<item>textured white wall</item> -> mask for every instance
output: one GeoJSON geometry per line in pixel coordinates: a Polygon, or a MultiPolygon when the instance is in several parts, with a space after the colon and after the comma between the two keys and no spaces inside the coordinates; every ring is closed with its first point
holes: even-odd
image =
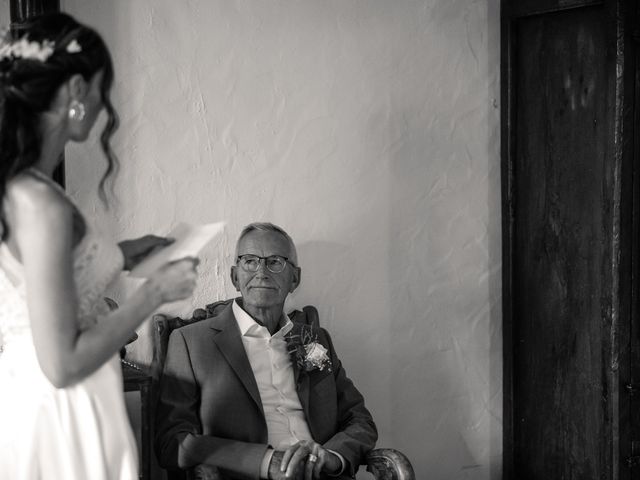
{"type": "MultiPolygon", "coordinates": [[[[226,220],[229,226],[220,242],[203,252],[200,286],[192,302],[177,309],[178,313],[235,294],[228,278],[235,238],[244,224],[256,220],[271,220],[289,231],[299,246],[304,281],[290,305],[316,304],[347,369],[364,394],[381,430],[379,445],[396,447],[410,456],[419,479],[500,479],[502,418],[500,275],[499,90],[499,0],[300,0],[195,0],[179,2],[168,0],[64,0],[63,8],[101,30],[112,50],[118,78],[112,96],[123,121],[113,143],[123,165],[114,190],[119,200],[106,215],[95,198],[95,187],[103,167],[95,142],[68,150],[68,182],[72,194],[99,219],[115,218],[110,224],[117,237],[166,231],[178,221],[199,222],[226,220]]],[[[142,335],[134,355],[148,359],[148,340],[142,335]]]]}

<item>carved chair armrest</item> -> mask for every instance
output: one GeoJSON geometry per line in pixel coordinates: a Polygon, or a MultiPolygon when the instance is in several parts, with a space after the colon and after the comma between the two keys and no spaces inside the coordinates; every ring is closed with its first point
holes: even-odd
{"type": "MultiPolygon", "coordinates": [[[[384,448],[385,449],[376,449],[369,452],[366,457],[367,470],[378,480],[415,480],[415,476],[414,471],[407,457],[397,450],[384,448]]],[[[216,467],[204,464],[201,464],[192,468],[187,471],[187,480],[225,480],[216,467]]]]}
{"type": "Polygon", "coordinates": [[[376,480],[415,480],[415,474],[411,464],[407,457],[397,450],[385,448],[371,450],[367,455],[365,460],[367,467],[367,471],[373,474],[376,480]]]}
{"type": "Polygon", "coordinates": [[[220,473],[217,467],[205,464],[201,464],[187,470],[186,480],[224,480],[224,477],[220,473]]]}

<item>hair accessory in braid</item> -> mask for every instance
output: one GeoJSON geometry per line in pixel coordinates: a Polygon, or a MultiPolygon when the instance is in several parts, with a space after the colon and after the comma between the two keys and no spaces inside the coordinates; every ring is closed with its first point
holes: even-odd
{"type": "Polygon", "coordinates": [[[73,39],[67,46],[65,50],[69,53],[72,54],[82,52],[82,48],[78,42],[77,39],[73,39]]]}
{"type": "Polygon", "coordinates": [[[13,42],[2,41],[0,44],[0,61],[4,59],[22,59],[37,60],[45,63],[49,57],[54,53],[55,43],[49,40],[44,40],[41,42],[29,41],[25,35],[20,40],[13,42]]]}
{"type": "MultiPolygon", "coordinates": [[[[0,41],[0,62],[5,59],[12,60],[18,59],[31,60],[36,60],[41,62],[45,62],[54,54],[56,45],[54,41],[45,39],[41,42],[35,41],[29,41],[27,34],[18,40],[11,40],[9,35],[5,33],[0,41]]],[[[70,54],[73,54],[82,52],[82,48],[78,41],[74,37],[66,46],[65,51],[70,54]]]]}

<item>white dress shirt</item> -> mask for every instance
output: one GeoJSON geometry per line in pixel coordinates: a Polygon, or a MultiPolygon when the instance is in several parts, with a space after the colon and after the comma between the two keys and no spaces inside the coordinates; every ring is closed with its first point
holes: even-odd
{"type": "Polygon", "coordinates": [[[272,336],[266,327],[259,324],[234,301],[232,308],[242,336],[242,341],[258,387],[267,424],[269,444],[276,449],[283,450],[301,440],[313,440],[296,390],[293,370],[284,337],[293,327],[291,320],[285,315],[278,331],[272,336]]]}
{"type": "MultiPolygon", "coordinates": [[[[292,321],[284,314],[278,331],[272,335],[265,326],[260,325],[234,301],[232,309],[240,331],[243,344],[257,384],[267,424],[269,446],[282,451],[301,440],[313,440],[296,389],[293,369],[284,336],[294,327],[292,321]]],[[[262,478],[268,478],[268,468],[274,449],[269,449],[263,460],[260,474],[262,478]]],[[[344,460],[339,453],[331,451],[339,457],[344,468],[344,460]]]]}

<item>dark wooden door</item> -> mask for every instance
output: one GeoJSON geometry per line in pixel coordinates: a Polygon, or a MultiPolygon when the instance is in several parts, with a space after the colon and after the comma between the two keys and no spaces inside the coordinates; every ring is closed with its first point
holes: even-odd
{"type": "Polygon", "coordinates": [[[634,183],[633,140],[634,62],[631,13],[637,1],[523,1],[503,2],[503,140],[505,404],[505,478],[519,479],[605,479],[632,478],[627,462],[632,456],[629,384],[631,379],[633,271],[634,235],[634,183]]]}
{"type": "MultiPolygon", "coordinates": [[[[640,221],[636,221],[633,225],[632,256],[632,267],[633,275],[631,337],[630,347],[631,355],[630,382],[625,386],[630,397],[629,419],[630,423],[631,447],[631,456],[625,461],[632,472],[632,478],[640,478],[640,279],[640,221]]],[[[628,87],[634,91],[633,107],[629,114],[633,116],[633,123],[635,127],[630,134],[633,146],[632,150],[634,170],[635,186],[633,194],[633,219],[640,219],[640,190],[638,177],[640,177],[640,2],[636,2],[631,11],[631,34],[634,44],[634,49],[629,53],[632,57],[635,70],[634,85],[628,87]]]]}

